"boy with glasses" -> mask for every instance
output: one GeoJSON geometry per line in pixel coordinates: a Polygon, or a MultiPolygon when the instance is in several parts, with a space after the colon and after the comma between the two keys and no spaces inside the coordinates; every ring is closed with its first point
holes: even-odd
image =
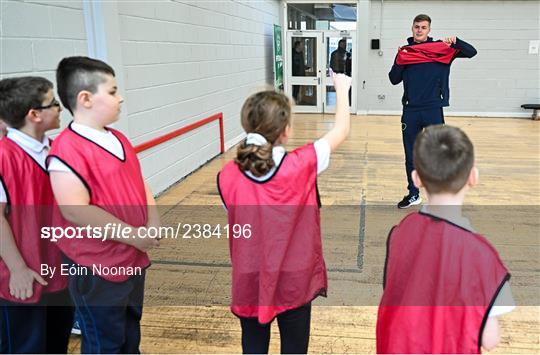
{"type": "Polygon", "coordinates": [[[40,77],[21,77],[0,80],[0,117],[7,125],[7,136],[0,140],[0,353],[66,353],[73,316],[73,311],[67,289],[67,278],[59,273],[45,279],[42,274],[43,266],[59,268],[62,256],[56,245],[40,236],[41,228],[54,224],[55,212],[54,197],[45,165],[45,161],[50,147],[50,139],[44,134],[50,130],[59,128],[61,107],[54,95],[52,82],[40,77]]]}

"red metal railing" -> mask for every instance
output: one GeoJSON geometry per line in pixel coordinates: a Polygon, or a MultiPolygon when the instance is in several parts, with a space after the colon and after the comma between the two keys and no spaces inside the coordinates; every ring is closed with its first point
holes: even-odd
{"type": "Polygon", "coordinates": [[[219,120],[220,140],[220,153],[225,153],[224,142],[223,112],[222,114],[221,112],[191,124],[159,137],[154,138],[146,142],[140,144],[134,147],[136,154],[156,146],[179,136],[202,126],[215,120],[219,120]]]}

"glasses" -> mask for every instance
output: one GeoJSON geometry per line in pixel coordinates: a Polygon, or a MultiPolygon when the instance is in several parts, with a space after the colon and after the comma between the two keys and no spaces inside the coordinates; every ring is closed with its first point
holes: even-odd
{"type": "Polygon", "coordinates": [[[35,107],[32,109],[41,110],[48,109],[54,107],[60,108],[60,104],[54,97],[50,104],[43,106],[35,107]]]}

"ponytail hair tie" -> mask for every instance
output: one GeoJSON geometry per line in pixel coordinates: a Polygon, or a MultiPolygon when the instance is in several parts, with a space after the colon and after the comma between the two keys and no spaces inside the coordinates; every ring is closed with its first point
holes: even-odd
{"type": "Polygon", "coordinates": [[[265,137],[258,133],[248,133],[246,137],[246,144],[249,145],[253,145],[262,146],[268,143],[268,142],[265,137]]]}

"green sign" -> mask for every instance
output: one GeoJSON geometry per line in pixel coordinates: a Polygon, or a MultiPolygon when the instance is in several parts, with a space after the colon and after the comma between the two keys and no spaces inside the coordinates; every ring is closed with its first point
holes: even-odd
{"type": "Polygon", "coordinates": [[[283,64],[282,47],[281,26],[277,25],[274,25],[274,39],[273,43],[274,61],[274,86],[276,90],[283,91],[284,87],[283,86],[283,64]]]}

